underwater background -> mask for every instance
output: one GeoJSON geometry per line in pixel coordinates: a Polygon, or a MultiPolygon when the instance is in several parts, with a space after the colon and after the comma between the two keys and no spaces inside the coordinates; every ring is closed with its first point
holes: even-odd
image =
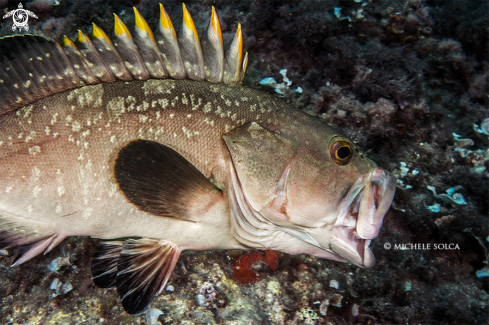
{"type": "MultiPolygon", "coordinates": [[[[199,32],[207,26],[213,5],[219,14],[225,45],[230,43],[239,22],[242,26],[246,50],[250,56],[245,84],[272,93],[314,116],[343,130],[371,158],[398,177],[397,191],[379,236],[370,246],[378,263],[369,269],[303,255],[292,256],[272,251],[220,251],[184,252],[164,292],[151,303],[150,317],[128,315],[123,310],[116,291],[96,288],[91,280],[90,259],[96,240],[72,236],[46,256],[40,256],[18,267],[10,268],[16,251],[0,251],[0,324],[157,324],[156,318],[163,324],[487,324],[489,320],[489,274],[488,257],[489,235],[489,1],[444,1],[410,0],[404,1],[346,0],[271,1],[267,0],[211,1],[185,1],[199,32]]],[[[35,0],[22,3],[39,18],[29,18],[30,33],[61,41],[63,34],[73,39],[78,29],[90,35],[92,21],[111,35],[114,12],[131,28],[134,24],[132,6],[136,7],[153,28],[159,17],[158,0],[103,1],[35,0]]],[[[177,30],[182,22],[181,1],[162,1],[177,30]]],[[[11,18],[0,20],[0,36],[13,35],[11,18]]],[[[19,1],[0,0],[1,16],[18,7],[19,1]]]]}

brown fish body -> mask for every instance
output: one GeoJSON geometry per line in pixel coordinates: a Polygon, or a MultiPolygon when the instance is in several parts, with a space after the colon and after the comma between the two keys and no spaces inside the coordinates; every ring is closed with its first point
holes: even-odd
{"type": "Polygon", "coordinates": [[[135,139],[145,139],[165,144],[179,152],[208,178],[214,176],[219,187],[226,187],[226,158],[222,134],[249,121],[257,121],[278,128],[292,118],[303,115],[296,110],[286,111],[285,107],[278,107],[270,96],[252,89],[242,88],[237,93],[233,87],[205,82],[165,80],[150,80],[89,86],[61,93],[38,101],[1,117],[0,146],[0,172],[2,176],[0,187],[5,190],[1,198],[2,210],[36,221],[40,239],[56,231],[68,235],[85,235],[101,238],[116,238],[134,236],[164,238],[191,249],[238,248],[244,247],[231,238],[227,201],[224,197],[200,217],[198,223],[152,216],[130,204],[118,189],[113,176],[113,164],[118,151],[125,143],[135,139]],[[182,238],[182,228],[190,236],[182,238]]]}
{"type": "Polygon", "coordinates": [[[98,245],[91,264],[95,283],[102,288],[116,287],[128,313],[141,313],[166,283],[182,250],[233,249],[273,249],[292,254],[306,254],[371,267],[376,261],[368,245],[377,236],[394,193],[396,179],[363,155],[350,140],[315,118],[266,93],[238,85],[243,81],[247,58],[242,56],[242,37],[240,27],[225,57],[218,19],[213,11],[206,38],[200,43],[189,13],[184,6],[184,21],[179,42],[167,15],[161,5],[160,35],[155,38],[144,20],[136,10],[136,30],[134,39],[117,16],[115,29],[117,50],[103,31],[94,25],[93,41],[80,32],[75,43],[65,37],[63,46],[30,36],[0,40],[5,49],[22,47],[26,52],[39,51],[30,61],[0,52],[0,96],[0,192],[0,244],[9,247],[19,246],[22,253],[13,265],[18,265],[43,252],[48,252],[68,236],[90,236],[109,240],[98,245]],[[15,68],[20,62],[29,66],[15,68]]]}

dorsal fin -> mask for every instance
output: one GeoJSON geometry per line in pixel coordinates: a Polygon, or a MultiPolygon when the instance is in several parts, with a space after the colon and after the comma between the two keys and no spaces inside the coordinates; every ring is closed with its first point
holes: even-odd
{"type": "Polygon", "coordinates": [[[247,61],[247,54],[243,57],[243,39],[239,25],[237,33],[228,51],[224,53],[221,30],[218,16],[213,7],[210,22],[201,41],[189,12],[183,4],[183,23],[178,37],[168,15],[160,3],[160,18],[156,33],[153,33],[140,13],[134,7],[135,17],[135,27],[132,35],[122,21],[115,14],[114,38],[110,39],[102,29],[93,24],[92,39],[80,31],[74,42],[65,36],[61,46],[58,42],[32,35],[0,37],[0,115],[14,110],[50,95],[89,84],[94,84],[106,82],[170,78],[179,79],[206,80],[210,82],[237,85],[243,82],[247,61]]]}

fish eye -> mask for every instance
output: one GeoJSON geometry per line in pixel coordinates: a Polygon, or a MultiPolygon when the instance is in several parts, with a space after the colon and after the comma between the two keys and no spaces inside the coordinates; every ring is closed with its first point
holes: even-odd
{"type": "Polygon", "coordinates": [[[341,166],[344,166],[350,163],[352,159],[353,155],[353,147],[350,143],[343,141],[338,141],[334,143],[333,143],[330,148],[330,154],[333,161],[337,164],[341,166]]]}

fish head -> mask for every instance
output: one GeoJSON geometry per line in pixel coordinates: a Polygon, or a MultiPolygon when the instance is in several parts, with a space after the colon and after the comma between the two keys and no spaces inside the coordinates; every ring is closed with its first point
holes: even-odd
{"type": "MultiPolygon", "coordinates": [[[[238,240],[244,238],[243,228],[252,233],[267,228],[272,234],[269,240],[260,239],[252,240],[249,235],[246,244],[251,247],[256,241],[260,243],[254,247],[275,249],[294,254],[303,253],[319,257],[354,263],[362,267],[372,267],[375,263],[375,258],[369,248],[370,242],[378,236],[384,217],[392,202],[396,183],[395,177],[362,154],[351,140],[323,124],[310,126],[303,135],[296,130],[288,134],[282,131],[272,132],[252,123],[228,134],[224,137],[232,158],[231,174],[235,175],[233,193],[242,215],[241,220],[233,225],[236,229],[238,240]],[[251,227],[246,228],[246,222],[251,223],[251,227]]],[[[266,237],[262,231],[260,238],[266,237]]]]}

